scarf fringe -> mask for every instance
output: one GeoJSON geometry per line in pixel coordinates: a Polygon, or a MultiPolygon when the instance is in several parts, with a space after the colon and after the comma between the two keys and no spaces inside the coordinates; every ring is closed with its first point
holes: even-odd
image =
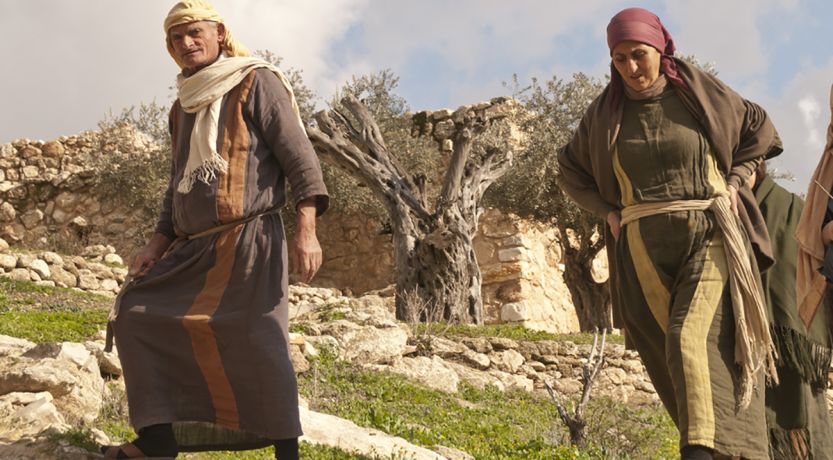
{"type": "Polygon", "coordinates": [[[212,157],[206,161],[196,169],[185,174],[177,187],[177,191],[181,193],[186,194],[192,190],[194,183],[198,180],[206,184],[210,184],[212,180],[216,179],[218,173],[226,173],[228,169],[228,162],[218,155],[212,157]]]}
{"type": "Polygon", "coordinates": [[[833,349],[825,347],[810,339],[804,334],[788,326],[771,326],[773,341],[779,357],[778,366],[787,368],[797,373],[803,381],[810,384],[814,391],[828,388],[828,374],[833,354],[833,349]]]}
{"type": "Polygon", "coordinates": [[[801,428],[788,430],[777,428],[770,428],[770,449],[772,460],[806,460],[814,458],[812,450],[811,434],[807,428],[801,428]]]}

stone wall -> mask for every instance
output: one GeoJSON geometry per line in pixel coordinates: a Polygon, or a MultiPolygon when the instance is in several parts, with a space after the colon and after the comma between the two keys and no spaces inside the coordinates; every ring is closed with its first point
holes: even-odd
{"type": "MultiPolygon", "coordinates": [[[[95,184],[96,173],[92,160],[95,154],[107,154],[117,148],[116,143],[105,143],[103,136],[95,132],[86,132],[73,136],[64,136],[50,142],[22,139],[0,146],[0,237],[11,243],[33,248],[61,249],[67,252],[95,243],[113,244],[122,253],[130,253],[138,236],[147,229],[147,224],[137,211],[121,208],[115,200],[96,193],[95,184]]],[[[148,145],[131,129],[125,128],[120,137],[128,140],[140,152],[148,145]]]]}
{"type": "MultiPolygon", "coordinates": [[[[14,246],[76,254],[91,245],[113,245],[118,254],[129,257],[155,223],[143,217],[139,210],[126,209],[97,191],[94,159],[128,146],[141,154],[149,149],[149,143],[131,129],[125,126],[118,132],[104,136],[96,132],[87,132],[47,142],[22,139],[0,146],[0,236],[14,246]]],[[[578,331],[578,322],[559,268],[560,252],[553,229],[488,209],[481,218],[480,231],[475,240],[475,247],[483,274],[484,318],[488,323],[519,322],[528,327],[553,332],[578,331]]],[[[357,294],[385,288],[394,282],[392,238],[379,223],[362,218],[328,213],[320,220],[319,233],[326,261],[314,283],[318,286],[334,287],[357,294]]],[[[23,272],[18,270],[17,276],[24,277],[23,272]]]]}

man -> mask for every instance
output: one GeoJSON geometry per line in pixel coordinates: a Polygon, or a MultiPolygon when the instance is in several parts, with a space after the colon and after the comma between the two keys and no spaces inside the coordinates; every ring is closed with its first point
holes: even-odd
{"type": "Polygon", "coordinates": [[[770,269],[762,274],[762,282],[770,316],[771,332],[779,355],[778,368],[779,385],[768,386],[766,394],[767,422],[770,435],[771,456],[775,460],[809,459],[818,460],[833,460],[833,430],[824,392],[827,385],[827,373],[831,359],[830,341],[828,331],[828,312],[822,308],[807,328],[801,319],[796,301],[796,263],[798,256],[798,245],[794,236],[804,204],[801,198],[778,185],[768,174],[765,161],[750,179],[755,196],[765,220],[773,245],[776,261],[770,269]]]}
{"type": "Polygon", "coordinates": [[[164,23],[168,51],[183,70],[178,77],[178,98],[171,110],[172,161],[171,178],[155,234],[131,262],[128,273],[133,277],[117,300],[110,323],[123,365],[131,422],[139,436],[129,444],[101,448],[108,458],[175,457],[179,452],[225,449],[249,449],[274,444],[277,459],[298,459],[298,436],[302,435],[298,411],[297,384],[288,353],[287,248],[279,212],[285,203],[285,179],[291,183],[298,218],[297,235],[288,249],[290,259],[304,281],[311,280],[323,258],[315,233],[315,218],[327,209],[328,198],[318,160],[307,138],[290,85],[281,72],[264,61],[248,57],[247,49],[235,41],[214,7],[202,0],[186,0],[175,4],[164,23]]]}

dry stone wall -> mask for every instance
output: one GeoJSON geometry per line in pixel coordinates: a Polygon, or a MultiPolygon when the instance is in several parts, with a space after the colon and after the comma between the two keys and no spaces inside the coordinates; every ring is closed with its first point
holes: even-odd
{"type": "MultiPolygon", "coordinates": [[[[85,132],[74,136],[64,136],[49,142],[21,139],[0,146],[0,236],[11,243],[33,248],[61,248],[67,251],[93,243],[115,244],[122,254],[130,250],[137,236],[147,229],[147,224],[136,211],[121,208],[111,197],[101,197],[95,190],[96,171],[92,160],[95,155],[105,155],[117,148],[118,142],[106,143],[98,132],[85,132]]],[[[116,136],[107,136],[108,140],[127,141],[138,151],[145,151],[149,144],[131,129],[126,127],[116,136]]]]}

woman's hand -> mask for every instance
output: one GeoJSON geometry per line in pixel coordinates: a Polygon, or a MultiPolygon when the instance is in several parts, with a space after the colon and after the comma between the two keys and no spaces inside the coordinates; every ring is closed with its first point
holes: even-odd
{"type": "Polygon", "coordinates": [[[608,213],[607,218],[607,223],[615,240],[619,241],[618,240],[620,230],[621,214],[619,210],[613,210],[608,213]]]}
{"type": "Polygon", "coordinates": [[[739,216],[738,207],[738,190],[732,185],[728,185],[727,190],[728,191],[731,205],[731,209],[735,216],[739,216]]]}

